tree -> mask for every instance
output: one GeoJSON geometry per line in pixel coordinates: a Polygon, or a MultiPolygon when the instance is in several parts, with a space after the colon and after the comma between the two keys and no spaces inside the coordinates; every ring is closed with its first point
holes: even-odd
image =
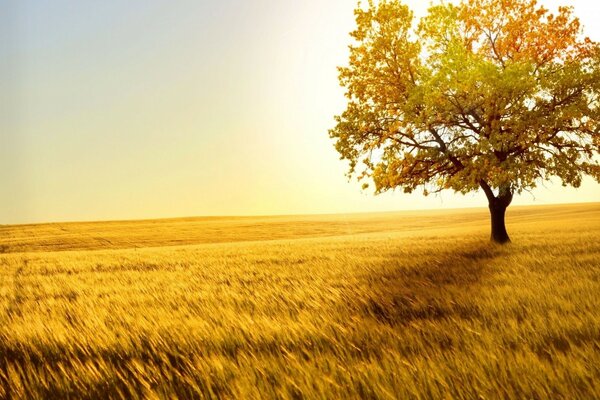
{"type": "Polygon", "coordinates": [[[430,7],[428,14],[416,24],[408,7],[396,0],[383,0],[355,10],[357,29],[351,33],[354,43],[350,45],[349,65],[339,68],[340,84],[347,89],[348,107],[336,120],[337,125],[329,131],[342,158],[350,161],[349,175],[374,182],[376,194],[400,187],[408,194],[421,186],[426,194],[448,189],[463,193],[482,189],[488,200],[491,217],[491,240],[501,243],[510,241],[505,226],[505,212],[514,196],[552,177],[559,177],[564,185],[580,186],[583,175],[590,175],[600,182],[600,45],[583,36],[580,24],[571,7],[560,7],[555,15],[537,4],[536,0],[466,0],[456,5],[444,3],[430,7]]]}

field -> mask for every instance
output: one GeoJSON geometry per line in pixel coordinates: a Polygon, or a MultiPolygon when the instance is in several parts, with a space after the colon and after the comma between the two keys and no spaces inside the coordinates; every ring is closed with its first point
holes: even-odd
{"type": "Polygon", "coordinates": [[[441,398],[567,398],[600,398],[600,204],[510,208],[506,219],[513,243],[502,247],[489,243],[488,213],[486,209],[295,217],[203,218],[139,221],[0,226],[0,398],[305,398],[418,399],[441,398]]]}

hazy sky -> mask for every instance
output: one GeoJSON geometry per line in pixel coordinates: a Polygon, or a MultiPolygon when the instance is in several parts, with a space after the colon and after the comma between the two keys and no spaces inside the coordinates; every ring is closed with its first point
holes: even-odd
{"type": "MultiPolygon", "coordinates": [[[[203,215],[231,215],[373,211],[487,205],[482,193],[465,196],[448,193],[435,197],[397,193],[375,196],[345,178],[346,164],[340,160],[326,131],[334,125],[333,116],[344,110],[343,89],[338,86],[336,66],[346,63],[355,0],[283,0],[157,1],[7,0],[0,7],[0,223],[137,218],[203,215]]],[[[588,179],[578,191],[554,185],[517,197],[514,204],[537,204],[600,200],[600,185],[588,179]]],[[[600,3],[589,0],[541,1],[552,9],[559,4],[574,5],[590,37],[600,41],[600,3]]],[[[408,3],[421,15],[430,2],[414,0],[408,3]]]]}

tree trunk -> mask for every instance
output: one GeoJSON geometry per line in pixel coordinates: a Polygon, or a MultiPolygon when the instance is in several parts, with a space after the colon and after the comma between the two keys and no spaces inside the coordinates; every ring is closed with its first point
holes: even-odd
{"type": "Polygon", "coordinates": [[[498,201],[494,201],[489,204],[489,206],[491,217],[491,240],[496,243],[503,244],[510,242],[510,239],[506,230],[505,223],[505,213],[507,206],[498,201]]]}
{"type": "Polygon", "coordinates": [[[498,195],[495,196],[490,186],[482,180],[480,184],[483,189],[488,199],[491,219],[491,240],[502,245],[511,241],[506,230],[505,221],[505,216],[506,210],[512,201],[513,195],[510,185],[504,185],[499,188],[498,195]]]}

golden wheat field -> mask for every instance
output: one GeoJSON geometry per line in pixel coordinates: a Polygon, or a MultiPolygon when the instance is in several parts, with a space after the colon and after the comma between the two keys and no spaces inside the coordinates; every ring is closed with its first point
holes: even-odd
{"type": "Polygon", "coordinates": [[[0,398],[295,398],[427,399],[432,398],[548,398],[600,398],[600,204],[510,208],[506,219],[513,243],[502,247],[488,241],[488,213],[486,209],[292,217],[202,218],[143,221],[0,226],[0,398]]]}

